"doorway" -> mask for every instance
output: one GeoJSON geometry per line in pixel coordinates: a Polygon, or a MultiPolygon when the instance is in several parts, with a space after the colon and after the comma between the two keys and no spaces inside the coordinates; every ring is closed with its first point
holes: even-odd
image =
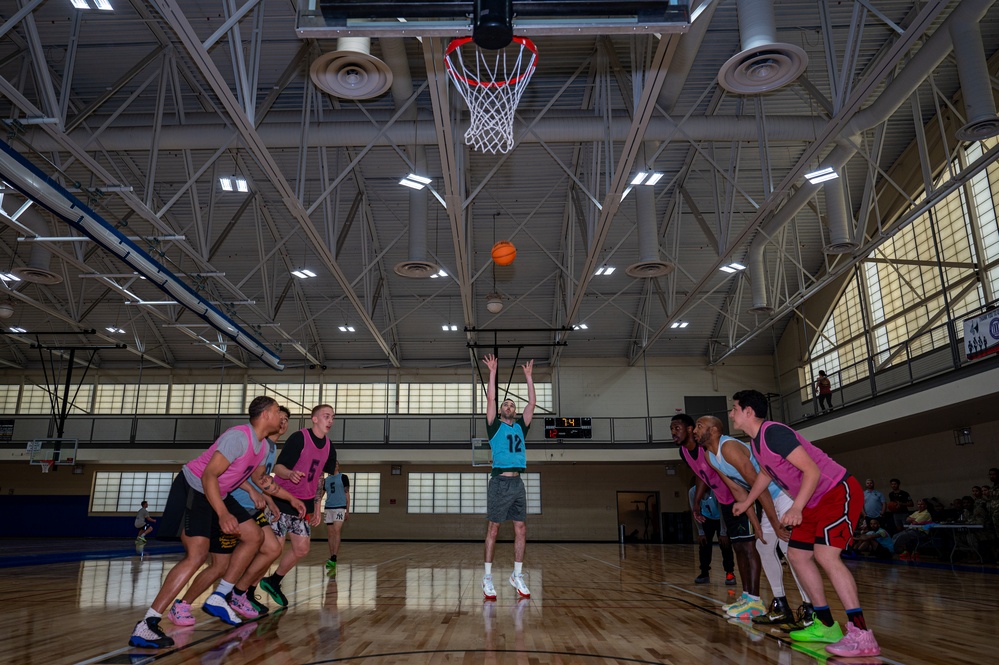
{"type": "Polygon", "coordinates": [[[662,543],[662,528],[660,514],[660,496],[658,491],[617,491],[618,524],[623,525],[625,542],[644,543],[662,543]]]}

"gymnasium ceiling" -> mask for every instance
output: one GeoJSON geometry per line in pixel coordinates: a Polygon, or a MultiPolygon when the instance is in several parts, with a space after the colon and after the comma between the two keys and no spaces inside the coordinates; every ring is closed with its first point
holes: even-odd
{"type": "Polygon", "coordinates": [[[469,342],[503,344],[502,354],[540,359],[611,357],[641,364],[643,356],[702,356],[715,363],[735,354],[770,354],[795,311],[872,247],[868,232],[898,159],[940,110],[966,123],[948,17],[959,8],[976,19],[950,22],[980,27],[985,58],[999,50],[999,9],[982,0],[742,1],[694,2],[692,22],[647,28],[602,17],[550,17],[527,28],[541,56],[517,110],[514,149],[506,154],[481,153],[463,144],[468,109],[446,76],[441,54],[453,29],[426,21],[366,23],[349,34],[371,37],[370,52],[393,72],[391,89],[369,100],[336,98],[315,87],[308,70],[318,57],[336,51],[345,28],[299,17],[296,3],[285,0],[110,0],[113,10],[77,10],[69,0],[0,0],[0,115],[6,124],[5,142],[25,160],[4,167],[0,271],[59,282],[2,281],[13,314],[1,321],[0,366],[17,370],[38,365],[34,344],[98,347],[95,364],[107,367],[195,367],[224,362],[239,366],[442,367],[469,363],[469,342]],[[808,57],[803,75],[777,90],[741,95],[719,86],[718,73],[750,40],[740,35],[739,8],[766,34],[765,8],[773,8],[775,40],[808,57]],[[83,204],[187,287],[181,297],[159,290],[114,254],[38,202],[25,208],[24,183],[41,173],[83,204]],[[827,212],[829,185],[809,186],[803,176],[831,159],[840,173],[846,217],[833,229],[827,212]],[[512,266],[492,268],[490,249],[496,240],[511,240],[519,252],[512,266]],[[413,193],[398,181],[412,171],[430,177],[432,192],[413,193]],[[663,173],[655,187],[627,189],[636,171],[663,173]],[[399,264],[447,273],[434,279],[398,275],[399,264]],[[212,305],[204,318],[180,304],[139,304],[193,299],[212,305]],[[219,177],[243,175],[249,192],[224,192],[219,177]],[[636,263],[668,274],[634,278],[625,270],[636,263]],[[499,314],[485,308],[491,292],[503,297],[499,314]],[[426,214],[425,240],[409,231],[426,214]],[[734,261],[750,267],[730,274],[719,268],[734,261]],[[317,276],[300,280],[290,273],[303,267],[317,276]],[[940,57],[919,59],[927,43],[940,57]],[[610,276],[593,274],[605,265],[617,268],[610,276]],[[753,265],[750,248],[755,241],[761,260],[753,265]]]}

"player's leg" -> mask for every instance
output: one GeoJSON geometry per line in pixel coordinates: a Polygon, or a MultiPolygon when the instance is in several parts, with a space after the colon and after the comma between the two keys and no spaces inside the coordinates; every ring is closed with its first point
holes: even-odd
{"type": "Polygon", "coordinates": [[[482,581],[482,587],[484,598],[488,600],[496,600],[496,593],[492,575],[492,566],[494,558],[495,549],[500,523],[506,519],[506,513],[502,495],[501,486],[503,476],[495,476],[490,479],[487,486],[487,523],[484,547],[484,575],[482,581]]]}
{"type": "Polygon", "coordinates": [[[281,583],[283,579],[297,563],[301,559],[309,553],[311,541],[311,530],[308,520],[282,514],[282,520],[288,518],[288,536],[292,546],[284,553],[274,574],[261,580],[261,587],[271,596],[274,601],[283,607],[288,606],[288,601],[281,588],[281,583]]]}
{"type": "Polygon", "coordinates": [[[327,520],[327,533],[330,556],[325,565],[328,574],[332,577],[336,577],[337,559],[341,543],[341,534],[343,525],[344,513],[344,509],[332,509],[331,521],[327,520]]]}
{"type": "Polygon", "coordinates": [[[783,578],[783,569],[777,553],[778,540],[774,527],[765,513],[760,519],[763,538],[756,540],[755,544],[761,563],[762,570],[771,588],[773,599],[769,607],[769,611],[756,612],[756,608],[752,605],[746,606],[737,616],[750,616],[756,624],[770,625],[787,623],[793,619],[792,611],[786,599],[783,578]]]}
{"type": "Polygon", "coordinates": [[[698,541],[698,558],[700,572],[694,583],[701,584],[708,583],[713,544],[715,534],[718,529],[718,522],[707,518],[701,526],[704,532],[704,536],[699,536],[698,541]]]}
{"type": "Polygon", "coordinates": [[[273,562],[281,555],[283,543],[279,541],[263,513],[259,513],[254,519],[255,523],[259,526],[262,540],[259,550],[235,585],[234,594],[244,593],[248,602],[259,615],[266,614],[270,609],[258,601],[255,593],[256,585],[273,562]]]}
{"type": "Polygon", "coordinates": [[[526,490],[522,478],[518,476],[509,477],[507,490],[510,498],[507,513],[507,518],[513,521],[514,531],[514,570],[509,580],[510,584],[516,589],[520,597],[526,598],[531,596],[523,575],[523,564],[526,552],[527,529],[526,522],[527,503],[526,496],[526,490]]]}

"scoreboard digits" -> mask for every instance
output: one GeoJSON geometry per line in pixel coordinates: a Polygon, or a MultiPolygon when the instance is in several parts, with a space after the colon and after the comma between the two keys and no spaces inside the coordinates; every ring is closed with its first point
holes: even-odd
{"type": "Polygon", "coordinates": [[[545,417],[545,439],[588,439],[592,438],[592,422],[590,417],[545,417]]]}

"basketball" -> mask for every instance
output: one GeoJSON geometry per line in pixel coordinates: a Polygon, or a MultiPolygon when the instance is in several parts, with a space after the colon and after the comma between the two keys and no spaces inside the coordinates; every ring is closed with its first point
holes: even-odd
{"type": "Polygon", "coordinates": [[[515,260],[517,252],[515,247],[510,241],[498,241],[493,247],[491,253],[492,259],[497,265],[504,266],[510,265],[515,260]]]}

